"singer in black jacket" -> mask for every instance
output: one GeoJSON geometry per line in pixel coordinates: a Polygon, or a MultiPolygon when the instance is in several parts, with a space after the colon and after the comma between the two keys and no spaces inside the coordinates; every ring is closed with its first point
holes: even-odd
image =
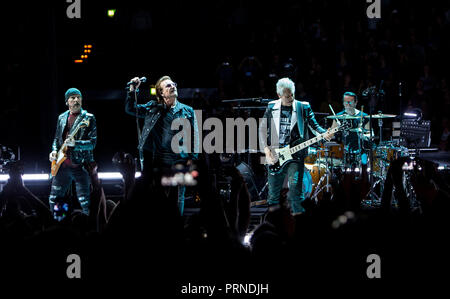
{"type": "MultiPolygon", "coordinates": [[[[158,101],[150,101],[145,104],[139,104],[135,103],[136,91],[141,83],[140,79],[136,77],[131,80],[130,88],[125,103],[125,110],[128,114],[144,119],[144,124],[139,141],[138,148],[143,158],[144,174],[153,170],[151,168],[159,169],[163,172],[170,169],[175,163],[191,164],[193,159],[197,159],[199,148],[198,128],[195,114],[193,108],[178,101],[178,93],[176,83],[172,81],[169,76],[162,76],[155,85],[158,101]],[[173,138],[180,133],[181,129],[175,130],[171,130],[172,122],[187,120],[190,126],[190,132],[185,133],[187,140],[181,139],[173,145],[172,142],[173,138]]],[[[178,203],[181,215],[183,214],[184,206],[184,198],[185,186],[178,186],[178,203]]],[[[186,129],[183,125],[182,130],[186,129]]]]}

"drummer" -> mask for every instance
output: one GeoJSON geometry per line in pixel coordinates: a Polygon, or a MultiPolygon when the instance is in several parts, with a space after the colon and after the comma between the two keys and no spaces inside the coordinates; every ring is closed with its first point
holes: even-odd
{"type": "MultiPolygon", "coordinates": [[[[363,116],[362,120],[363,123],[360,127],[361,118],[344,119],[340,119],[340,122],[350,122],[350,129],[335,135],[338,141],[344,144],[345,150],[349,153],[360,153],[364,143],[369,140],[370,136],[369,118],[365,117],[369,115],[357,109],[356,108],[358,102],[356,94],[348,91],[343,94],[343,102],[344,110],[336,114],[338,116],[342,116],[344,115],[361,117],[361,112],[363,116]]],[[[336,118],[333,122],[332,127],[337,126],[336,118]]]]}

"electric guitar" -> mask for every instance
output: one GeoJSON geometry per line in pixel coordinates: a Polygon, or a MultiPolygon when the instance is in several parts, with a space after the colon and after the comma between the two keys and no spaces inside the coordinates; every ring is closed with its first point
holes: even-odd
{"type": "MultiPolygon", "coordinates": [[[[67,151],[68,147],[66,143],[65,141],[57,153],[56,158],[56,159],[51,162],[51,174],[53,177],[56,176],[61,165],[67,158],[67,151]]],[[[74,138],[74,137],[81,128],[90,126],[89,125],[89,120],[87,119],[83,119],[77,126],[73,131],[72,133],[67,136],[66,140],[70,138],[74,138]]]]}
{"type": "Polygon", "coordinates": [[[275,164],[268,164],[267,166],[269,174],[273,175],[279,173],[285,165],[293,160],[292,155],[324,139],[325,134],[333,134],[339,131],[348,127],[348,124],[342,124],[324,133],[320,134],[313,138],[294,146],[291,148],[289,145],[283,148],[274,149],[275,153],[275,164]]]}

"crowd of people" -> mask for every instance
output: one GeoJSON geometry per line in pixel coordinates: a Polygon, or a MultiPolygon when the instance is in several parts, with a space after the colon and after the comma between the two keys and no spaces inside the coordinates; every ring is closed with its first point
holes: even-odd
{"type": "Polygon", "coordinates": [[[367,182],[362,177],[358,185],[354,184],[355,178],[349,173],[332,182],[333,188],[317,203],[309,199],[304,201],[305,213],[292,217],[285,191],[278,208],[267,212],[261,224],[249,232],[251,198],[242,175],[233,167],[227,170],[232,177],[230,201],[224,201],[211,179],[214,175],[209,163],[210,157],[203,155],[193,166],[199,173],[196,191],[201,203],[200,211],[188,217],[180,215],[176,200],[162,200],[164,191],[158,172],[151,172],[135,180],[135,161],[130,154],[117,153],[114,158],[118,169],[123,175],[123,197],[118,201],[106,200],[95,162],[85,165],[91,177],[91,212],[86,216],[75,197],[69,195],[64,199],[70,207],[62,218],[55,219],[48,206],[25,187],[21,177],[22,165],[18,162],[9,165],[10,177],[0,196],[0,227],[2,276],[9,280],[45,280],[56,284],[66,281],[67,255],[75,253],[82,257],[82,281],[126,281],[178,295],[181,282],[219,283],[228,280],[270,283],[273,292],[298,292],[296,281],[335,281],[366,280],[367,256],[374,253],[380,255],[382,262],[382,279],[390,280],[439,277],[446,266],[445,258],[448,247],[445,236],[448,232],[448,220],[446,216],[450,202],[450,187],[434,164],[418,159],[408,174],[409,188],[404,188],[404,165],[408,158],[402,158],[393,162],[388,172],[380,207],[368,209],[363,207],[361,194],[367,193],[367,182]],[[243,242],[248,232],[251,236],[249,243],[243,242]],[[411,191],[419,204],[413,205],[411,191]]]}

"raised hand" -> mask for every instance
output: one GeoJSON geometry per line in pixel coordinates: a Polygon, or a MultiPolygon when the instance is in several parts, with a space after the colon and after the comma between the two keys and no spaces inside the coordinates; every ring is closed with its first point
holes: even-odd
{"type": "Polygon", "coordinates": [[[141,83],[141,82],[139,77],[134,77],[134,78],[130,80],[130,82],[134,82],[136,84],[131,84],[130,87],[130,91],[134,91],[136,88],[137,90],[141,83]]]}

